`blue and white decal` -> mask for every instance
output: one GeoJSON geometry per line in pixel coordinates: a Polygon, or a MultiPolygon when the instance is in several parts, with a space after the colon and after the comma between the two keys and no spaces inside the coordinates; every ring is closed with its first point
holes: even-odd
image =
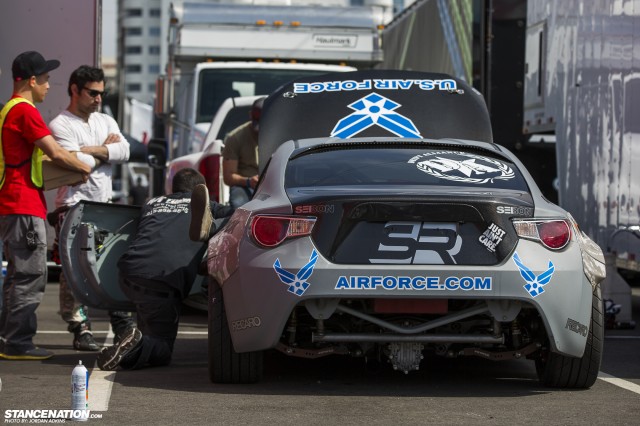
{"type": "Polygon", "coordinates": [[[336,290],[374,290],[378,289],[391,290],[423,291],[440,290],[452,290],[450,291],[462,290],[466,291],[475,290],[483,291],[492,290],[492,277],[447,277],[442,280],[436,276],[420,276],[416,277],[402,276],[340,276],[338,279],[334,288],[336,290]]]}
{"type": "Polygon", "coordinates": [[[437,80],[423,79],[365,79],[360,81],[350,80],[324,82],[302,83],[293,83],[294,93],[298,93],[302,94],[307,93],[337,92],[342,91],[371,90],[408,90],[413,88],[425,91],[438,90],[462,92],[458,91],[456,81],[452,79],[437,80]]]}
{"type": "Polygon", "coordinates": [[[549,283],[555,270],[553,263],[549,259],[547,270],[538,275],[536,275],[531,269],[524,265],[517,253],[513,254],[513,260],[518,267],[522,276],[526,283],[524,287],[531,296],[535,298],[536,297],[545,291],[543,287],[549,283]]]}
{"type": "Polygon", "coordinates": [[[332,131],[330,136],[340,138],[350,138],[370,127],[376,125],[400,137],[407,138],[421,138],[420,133],[416,127],[410,119],[393,111],[402,105],[391,100],[376,93],[371,93],[365,97],[347,106],[355,111],[338,122],[332,131]]]}
{"type": "Polygon", "coordinates": [[[308,263],[306,264],[295,274],[282,268],[278,257],[273,266],[275,271],[282,283],[288,285],[288,291],[298,296],[302,296],[310,284],[306,281],[312,274],[318,258],[318,255],[314,248],[312,252],[308,263]]]}
{"type": "Polygon", "coordinates": [[[433,176],[443,179],[461,182],[477,184],[482,184],[496,180],[509,180],[515,177],[514,171],[506,164],[495,159],[465,152],[453,151],[436,151],[415,156],[408,161],[408,164],[415,164],[418,169],[433,176]]]}

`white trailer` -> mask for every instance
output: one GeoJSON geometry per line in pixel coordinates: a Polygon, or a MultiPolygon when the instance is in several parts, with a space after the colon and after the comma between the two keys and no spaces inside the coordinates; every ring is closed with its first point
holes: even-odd
{"type": "Polygon", "coordinates": [[[241,4],[185,3],[172,5],[169,35],[169,48],[166,75],[162,76],[156,100],[156,124],[153,137],[168,140],[168,159],[202,150],[202,140],[217,109],[227,97],[266,95],[291,79],[307,75],[352,69],[345,66],[368,68],[382,61],[382,56],[379,35],[384,18],[384,9],[371,6],[345,7],[313,6],[276,6],[241,4]]]}
{"type": "Polygon", "coordinates": [[[603,297],[614,301],[621,308],[616,317],[619,326],[632,326],[630,289],[616,269],[638,273],[640,269],[640,122],[640,2],[631,0],[614,0],[598,2],[578,0],[528,0],[527,9],[526,59],[523,127],[525,132],[555,141],[557,158],[557,183],[560,204],[572,214],[584,231],[600,245],[608,258],[607,278],[603,286],[603,297]]]}

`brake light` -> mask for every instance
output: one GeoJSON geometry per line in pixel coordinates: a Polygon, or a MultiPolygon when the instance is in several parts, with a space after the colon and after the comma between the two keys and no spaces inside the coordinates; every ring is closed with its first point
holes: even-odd
{"type": "Polygon", "coordinates": [[[569,224],[564,220],[553,219],[551,220],[515,220],[513,223],[516,231],[519,237],[539,241],[546,247],[553,250],[559,250],[565,247],[571,239],[571,232],[569,224]]]}
{"type": "Polygon", "coordinates": [[[571,236],[570,229],[566,222],[558,220],[559,221],[543,222],[538,224],[538,233],[543,244],[549,248],[554,249],[560,249],[566,246],[571,236]]]}
{"type": "Polygon", "coordinates": [[[259,215],[252,218],[251,233],[254,240],[259,244],[265,247],[274,247],[280,244],[287,239],[306,235],[310,234],[316,221],[316,217],[301,217],[295,216],[291,217],[285,216],[273,216],[259,215]]]}
{"type": "Polygon", "coordinates": [[[206,185],[209,191],[209,195],[210,199],[220,203],[220,196],[219,192],[220,186],[220,154],[213,154],[205,157],[199,162],[199,172],[204,176],[206,185]]]}

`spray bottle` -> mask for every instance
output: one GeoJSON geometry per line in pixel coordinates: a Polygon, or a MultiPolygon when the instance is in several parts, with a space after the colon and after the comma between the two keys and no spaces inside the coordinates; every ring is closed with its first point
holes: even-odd
{"type": "Polygon", "coordinates": [[[78,366],[77,364],[72,372],[71,380],[72,402],[71,408],[74,412],[73,416],[75,420],[84,421],[88,420],[86,415],[88,408],[88,386],[89,374],[87,370],[80,359],[78,366]],[[82,410],[78,414],[77,410],[82,410]]]}

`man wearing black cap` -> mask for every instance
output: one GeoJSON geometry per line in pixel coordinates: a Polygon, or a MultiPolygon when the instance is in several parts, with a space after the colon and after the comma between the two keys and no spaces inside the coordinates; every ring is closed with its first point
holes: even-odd
{"type": "Polygon", "coordinates": [[[36,309],[42,300],[47,279],[45,218],[47,210],[43,192],[42,163],[41,157],[44,152],[58,166],[82,173],[86,182],[91,168],[56,143],[34,104],[44,101],[49,88],[49,73],[61,64],[56,60],[46,60],[39,52],[29,51],[17,56],[12,65],[12,71],[14,83],[13,94],[0,113],[0,238],[4,243],[4,252],[8,263],[7,274],[3,290],[4,307],[0,316],[0,359],[15,360],[40,360],[50,358],[53,354],[47,350],[34,346],[33,339],[37,328],[36,309]]]}

